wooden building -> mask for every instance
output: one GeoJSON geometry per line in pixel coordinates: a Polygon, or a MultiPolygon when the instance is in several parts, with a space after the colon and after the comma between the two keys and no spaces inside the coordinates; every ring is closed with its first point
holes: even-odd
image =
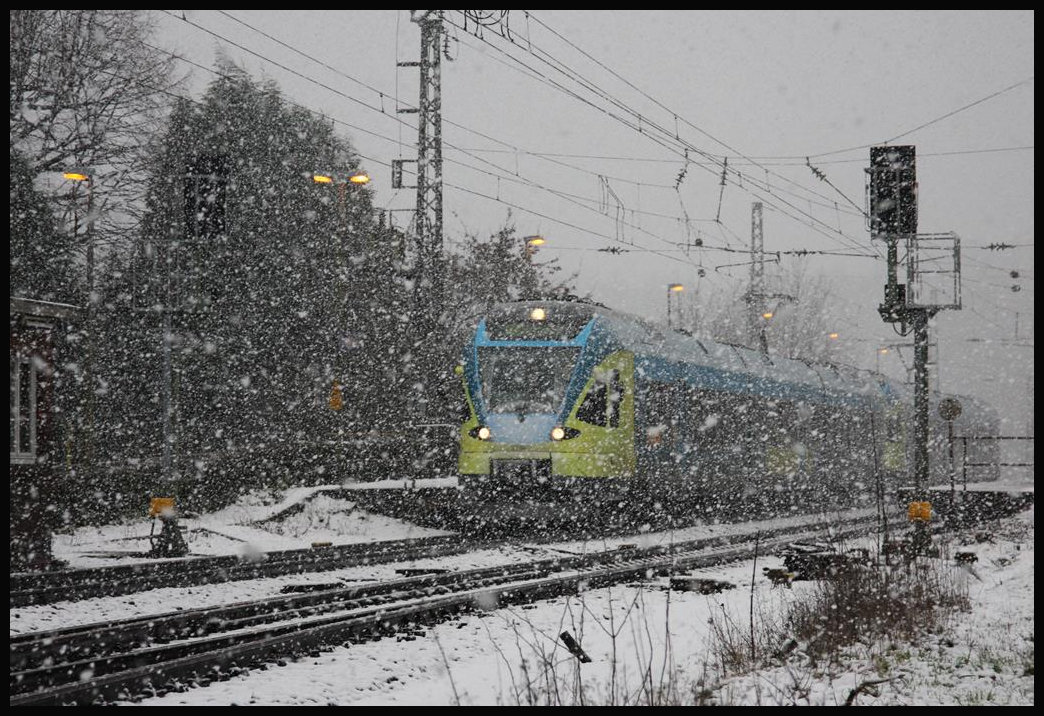
{"type": "Polygon", "coordinates": [[[10,572],[47,569],[53,567],[52,536],[63,507],[62,502],[63,486],[68,479],[58,391],[68,387],[61,384],[57,368],[61,360],[62,336],[69,326],[77,322],[82,309],[71,305],[11,297],[10,302],[10,572]]]}

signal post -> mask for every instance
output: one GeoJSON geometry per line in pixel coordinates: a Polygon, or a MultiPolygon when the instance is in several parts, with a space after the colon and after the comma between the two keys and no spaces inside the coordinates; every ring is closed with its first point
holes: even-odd
{"type": "Polygon", "coordinates": [[[918,234],[915,146],[871,146],[868,174],[868,216],[871,239],[884,241],[887,246],[887,278],[883,301],[878,308],[881,318],[903,336],[913,333],[914,349],[914,374],[913,497],[907,513],[915,525],[914,550],[921,555],[929,549],[930,534],[928,527],[931,514],[929,494],[929,421],[928,328],[930,318],[943,309],[960,309],[960,243],[956,234],[918,234]],[[900,283],[900,243],[905,249],[906,283],[900,283]]]}

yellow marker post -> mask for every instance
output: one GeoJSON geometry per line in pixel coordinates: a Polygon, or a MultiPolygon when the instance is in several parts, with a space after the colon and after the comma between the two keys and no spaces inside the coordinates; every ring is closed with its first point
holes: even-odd
{"type": "Polygon", "coordinates": [[[175,497],[154,497],[150,499],[149,516],[154,517],[172,514],[174,510],[175,501],[175,497]]]}
{"type": "Polygon", "coordinates": [[[341,388],[339,382],[335,381],[332,390],[329,400],[329,407],[335,411],[340,411],[343,407],[343,400],[341,388]]]}
{"type": "Polygon", "coordinates": [[[910,503],[908,507],[908,517],[911,522],[928,522],[931,520],[932,510],[931,503],[927,501],[916,501],[910,503]]]}
{"type": "Polygon", "coordinates": [[[152,497],[150,501],[149,515],[153,520],[149,536],[151,547],[149,555],[155,557],[182,557],[188,554],[188,547],[182,534],[182,528],[177,525],[174,497],[152,497]],[[158,518],[162,525],[160,533],[155,535],[155,518],[158,518]]]}

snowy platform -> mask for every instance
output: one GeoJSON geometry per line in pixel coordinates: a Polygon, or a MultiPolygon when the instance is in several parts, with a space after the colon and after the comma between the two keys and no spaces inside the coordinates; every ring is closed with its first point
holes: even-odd
{"type": "MultiPolygon", "coordinates": [[[[250,494],[235,504],[213,513],[181,517],[180,521],[191,555],[236,555],[306,548],[314,542],[329,542],[333,545],[394,540],[447,533],[413,524],[409,521],[369,510],[339,484],[290,489],[278,494],[250,494]]],[[[137,561],[150,562],[157,560],[146,556],[151,546],[149,537],[151,521],[145,515],[140,519],[107,526],[79,528],[70,534],[54,534],[52,546],[55,557],[72,567],[93,567],[137,561]]]]}

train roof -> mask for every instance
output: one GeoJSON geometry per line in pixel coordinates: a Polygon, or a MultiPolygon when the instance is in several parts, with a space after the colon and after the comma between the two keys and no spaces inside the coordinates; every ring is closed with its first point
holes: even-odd
{"type": "Polygon", "coordinates": [[[521,301],[495,305],[486,316],[486,330],[491,340],[533,339],[568,341],[574,339],[591,320],[597,318],[611,345],[634,352],[636,357],[656,359],[674,364],[707,366],[733,374],[740,374],[754,380],[803,386],[837,396],[883,396],[891,400],[899,400],[903,392],[877,374],[846,366],[820,365],[766,354],[739,346],[696,337],[679,332],[667,332],[647,320],[613,310],[599,304],[570,301],[521,301]],[[547,317],[537,324],[530,320],[531,312],[539,307],[547,317]]]}

